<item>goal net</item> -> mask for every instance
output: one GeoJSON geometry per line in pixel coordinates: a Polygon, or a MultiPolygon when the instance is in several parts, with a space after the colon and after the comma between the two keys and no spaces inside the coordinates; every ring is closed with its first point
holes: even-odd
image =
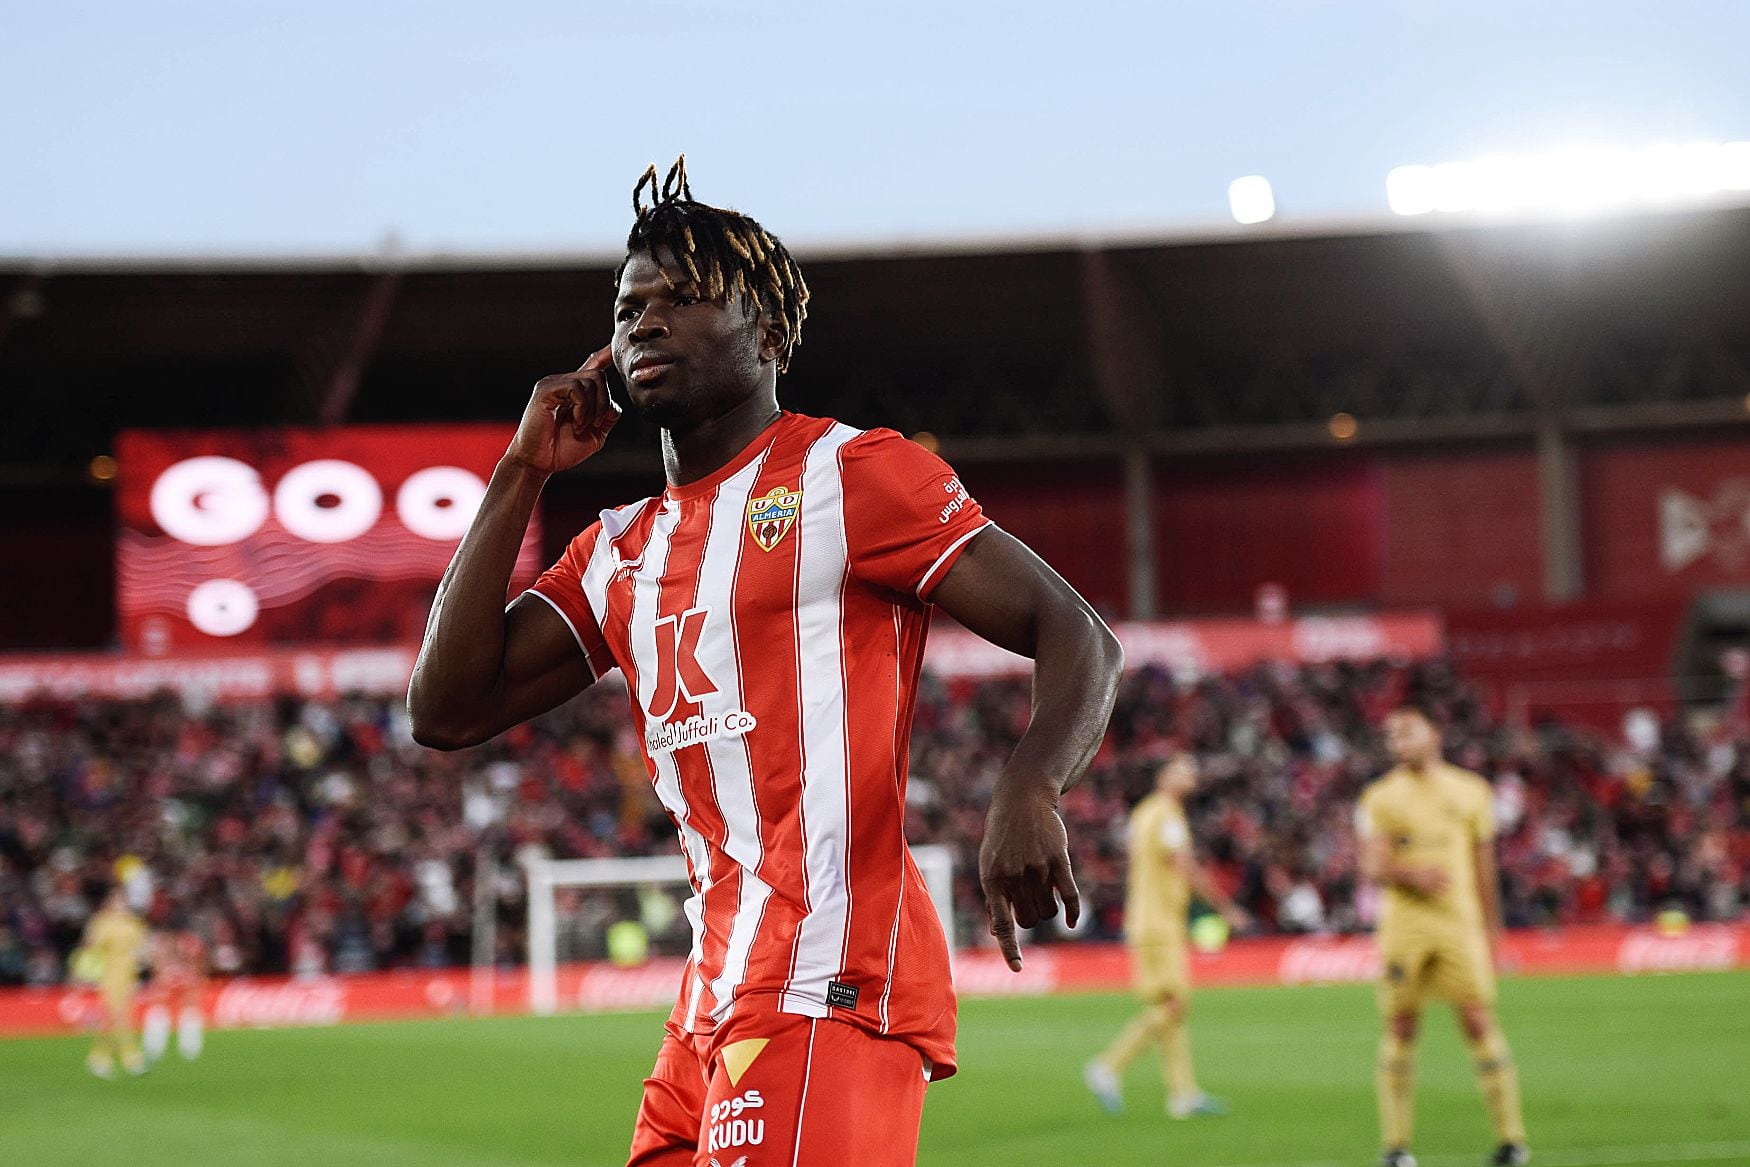
{"type": "MultiPolygon", "coordinates": [[[[527,879],[527,949],[530,1011],[544,1015],[558,1010],[560,967],[568,962],[607,959],[634,965],[651,956],[686,956],[692,937],[681,905],[690,893],[685,860],[677,856],[574,860],[555,860],[532,856],[523,860],[527,879]]],[[[952,849],[934,844],[911,848],[951,944],[954,940],[952,886],[954,867],[952,849]]]]}

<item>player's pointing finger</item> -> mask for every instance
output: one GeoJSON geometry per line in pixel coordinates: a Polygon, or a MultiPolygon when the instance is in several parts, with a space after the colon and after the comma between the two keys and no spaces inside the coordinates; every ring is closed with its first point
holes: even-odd
{"type": "Polygon", "coordinates": [[[987,896],[987,908],[991,921],[991,933],[996,940],[1011,970],[1018,972],[1023,967],[1012,909],[1005,896],[999,894],[987,896]]]}

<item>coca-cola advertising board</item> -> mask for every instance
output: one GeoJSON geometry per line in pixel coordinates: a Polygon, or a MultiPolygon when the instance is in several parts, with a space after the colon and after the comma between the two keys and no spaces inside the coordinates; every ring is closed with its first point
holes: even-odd
{"type": "MultiPolygon", "coordinates": [[[[529,1012],[529,980],[526,969],[488,970],[477,976],[464,968],[305,978],[240,978],[208,987],[203,1009],[214,1024],[226,1028],[331,1025],[349,1022],[447,1016],[463,1013],[515,1014],[529,1012]]],[[[1750,968],[1750,925],[1715,925],[1668,930],[1601,925],[1509,933],[1501,954],[1508,975],[1641,975],[1750,968]]],[[[1379,975],[1379,955],[1371,936],[1243,938],[1192,956],[1192,979],[1204,986],[1363,983],[1379,975]]],[[[1124,989],[1131,983],[1126,950],[1112,943],[1037,946],[1028,952],[1024,971],[1013,974],[994,948],[963,950],[954,954],[953,973],[956,991],[963,997],[1020,996],[1124,989]]],[[[673,1002],[684,977],[685,961],[663,957],[626,968],[603,962],[561,964],[557,976],[557,1003],[562,1012],[590,1012],[667,1009],[673,1002]]],[[[85,988],[0,989],[0,1037],[75,1031],[97,1024],[101,1012],[93,990],[85,988]]]]}
{"type": "MultiPolygon", "coordinates": [[[[193,431],[128,431],[118,438],[118,623],[124,649],[153,656],[211,648],[296,644],[382,644],[418,641],[434,589],[484,495],[485,484],[514,431],[504,425],[419,425],[193,431]]],[[[538,523],[532,522],[521,545],[513,587],[531,581],[540,568],[538,523]]]]}

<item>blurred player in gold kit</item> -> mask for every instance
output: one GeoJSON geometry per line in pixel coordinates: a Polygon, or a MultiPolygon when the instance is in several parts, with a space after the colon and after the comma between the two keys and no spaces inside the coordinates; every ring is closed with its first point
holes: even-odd
{"type": "Polygon", "coordinates": [[[1086,1065],[1083,1079],[1105,1109],[1115,1114],[1122,1109],[1121,1080],[1126,1067],[1150,1045],[1157,1045],[1168,1090],[1167,1110],[1174,1119],[1223,1114],[1226,1107],[1198,1087],[1193,1070],[1185,1021],[1190,997],[1188,911],[1193,890],[1238,929],[1250,921],[1196,860],[1182,800],[1196,787],[1198,772],[1194,755],[1181,751],[1167,758],[1157,769],[1155,790],[1139,802],[1130,814],[1128,834],[1129,860],[1125,928],[1136,987],[1145,1007],[1102,1054],[1086,1065]]]}
{"type": "Polygon", "coordinates": [[[1495,962],[1502,930],[1495,860],[1492,790],[1483,778],[1443,761],[1438,730],[1422,711],[1403,706],[1386,716],[1385,741],[1396,766],[1364,791],[1356,814],[1362,876],[1382,890],[1377,936],[1383,965],[1379,999],[1384,1025],[1376,1078],[1383,1150],[1381,1167],[1415,1167],[1411,1152],[1416,1040],[1422,1003],[1431,997],[1453,1003],[1461,1032],[1474,1060],[1479,1087],[1499,1143],[1489,1163],[1512,1167],[1529,1162],[1516,1069],[1495,1015],[1495,962]]]}
{"type": "Polygon", "coordinates": [[[147,936],[145,924],[129,909],[123,890],[118,886],[107,895],[102,906],[87,924],[76,964],[89,965],[89,977],[97,986],[103,1007],[104,1019],[88,1057],[88,1068],[99,1077],[114,1078],[118,1061],[129,1074],[144,1073],[145,1062],[132,1019],[147,936]]]}

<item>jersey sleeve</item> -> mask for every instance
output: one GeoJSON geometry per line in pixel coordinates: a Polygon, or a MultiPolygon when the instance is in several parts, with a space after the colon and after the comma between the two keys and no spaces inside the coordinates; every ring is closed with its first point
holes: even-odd
{"type": "Polygon", "coordinates": [[[1169,852],[1175,853],[1188,849],[1190,842],[1189,828],[1185,820],[1179,816],[1169,815],[1161,823],[1158,836],[1161,846],[1169,852]]]}
{"type": "Polygon", "coordinates": [[[991,524],[950,466],[924,448],[893,431],[877,429],[852,440],[844,448],[842,466],[846,531],[850,570],[861,582],[915,596],[925,603],[974,536],[991,524]]]}
{"type": "Polygon", "coordinates": [[[598,680],[615,665],[596,616],[602,596],[593,604],[587,589],[605,590],[599,581],[606,578],[601,570],[590,570],[598,553],[605,556],[609,550],[602,540],[602,527],[599,520],[572,541],[558,560],[533,583],[524,594],[534,596],[552,608],[568,626],[594,677],[598,680]]]}

